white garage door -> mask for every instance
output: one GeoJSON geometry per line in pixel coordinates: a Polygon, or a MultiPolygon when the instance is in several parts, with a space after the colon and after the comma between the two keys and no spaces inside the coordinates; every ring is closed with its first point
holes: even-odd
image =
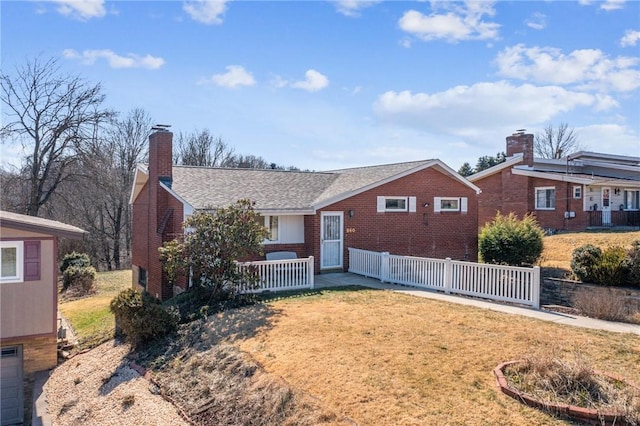
{"type": "Polygon", "coordinates": [[[20,346],[14,347],[5,347],[1,348],[0,366],[0,420],[1,425],[9,425],[23,422],[23,376],[22,351],[20,346]]]}

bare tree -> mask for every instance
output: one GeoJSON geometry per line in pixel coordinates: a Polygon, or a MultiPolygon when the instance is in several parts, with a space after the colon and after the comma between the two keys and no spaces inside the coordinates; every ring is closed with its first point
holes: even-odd
{"type": "Polygon", "coordinates": [[[212,136],[208,129],[201,131],[195,131],[189,134],[180,133],[177,138],[177,148],[174,157],[174,163],[183,165],[213,167],[218,167],[225,166],[233,154],[233,149],[220,138],[212,136]]]}
{"type": "Polygon", "coordinates": [[[1,128],[2,142],[21,140],[26,154],[22,176],[26,182],[25,205],[24,212],[30,215],[37,216],[42,206],[46,204],[61,183],[70,177],[69,171],[73,163],[77,161],[78,147],[88,138],[92,136],[100,122],[108,118],[113,113],[101,108],[105,97],[99,84],[93,85],[87,84],[78,76],[61,74],[57,60],[53,58],[43,61],[38,57],[15,69],[16,76],[0,73],[0,100],[6,107],[6,114],[9,118],[9,122],[1,128]]]}
{"type": "Polygon", "coordinates": [[[100,253],[99,257],[102,265],[109,269],[121,269],[123,261],[127,262],[130,256],[131,239],[130,230],[131,215],[129,197],[133,182],[133,175],[137,164],[144,161],[147,156],[147,142],[152,126],[152,120],[144,110],[139,108],[131,110],[125,118],[113,120],[105,130],[103,137],[94,139],[86,148],[82,156],[83,167],[88,174],[88,178],[78,188],[92,202],[80,204],[85,221],[97,241],[96,247],[100,253]]]}
{"type": "Polygon", "coordinates": [[[583,148],[579,142],[574,129],[569,127],[567,123],[561,122],[557,128],[550,124],[540,133],[536,133],[534,139],[534,155],[539,158],[558,159],[562,158],[579,151],[583,148]]]}

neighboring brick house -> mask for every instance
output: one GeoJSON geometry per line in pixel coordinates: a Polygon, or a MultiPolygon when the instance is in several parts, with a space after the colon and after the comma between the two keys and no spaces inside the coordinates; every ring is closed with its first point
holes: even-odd
{"type": "Polygon", "coordinates": [[[506,138],[506,161],[467,178],[481,189],[478,204],[479,226],[483,225],[494,217],[498,211],[504,214],[513,212],[522,218],[525,214],[533,214],[544,229],[578,231],[594,227],[629,226],[640,227],[640,157],[625,156],[581,151],[560,159],[550,159],[534,158],[534,135],[518,132],[506,138]]]}
{"type": "Polygon", "coordinates": [[[158,254],[158,247],[183,232],[182,222],[196,210],[211,210],[233,204],[239,199],[250,199],[271,233],[270,239],[264,243],[264,252],[293,251],[300,257],[314,256],[316,272],[348,269],[348,247],[406,255],[475,260],[477,256],[477,196],[479,189],[439,160],[429,160],[320,172],[303,172],[268,170],[191,167],[172,165],[172,133],[158,130],[149,137],[149,165],[137,167],[130,201],[133,206],[132,247],[133,281],[157,298],[168,299],[181,289],[172,288],[163,276],[158,254]]]}
{"type": "Polygon", "coordinates": [[[35,217],[0,211],[0,343],[1,349],[0,396],[1,404],[0,425],[23,423],[23,416],[30,406],[34,373],[55,367],[57,363],[57,281],[58,272],[57,237],[82,239],[85,231],[70,225],[35,217]]]}

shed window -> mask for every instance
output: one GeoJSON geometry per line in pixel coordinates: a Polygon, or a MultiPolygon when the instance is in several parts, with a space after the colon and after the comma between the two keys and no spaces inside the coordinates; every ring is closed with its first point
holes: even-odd
{"type": "Polygon", "coordinates": [[[4,283],[21,282],[23,281],[23,264],[24,260],[23,253],[23,241],[0,241],[0,282],[4,283]]]}

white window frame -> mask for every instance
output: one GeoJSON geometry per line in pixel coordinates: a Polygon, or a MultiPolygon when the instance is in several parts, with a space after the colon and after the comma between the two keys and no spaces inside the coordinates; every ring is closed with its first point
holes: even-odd
{"type": "Polygon", "coordinates": [[[275,215],[268,215],[264,217],[264,226],[268,229],[269,234],[265,240],[263,244],[275,244],[279,243],[280,239],[280,223],[279,216],[275,215]],[[275,239],[271,239],[271,235],[273,231],[271,219],[274,217],[277,223],[276,228],[276,234],[275,239]]]}
{"type": "Polygon", "coordinates": [[[439,201],[439,211],[442,212],[457,212],[461,210],[461,203],[460,198],[456,197],[440,197],[439,201]],[[450,202],[454,202],[458,206],[456,207],[446,207],[444,203],[448,204],[450,202]]]}
{"type": "MultiPolygon", "coordinates": [[[[534,201],[535,209],[538,210],[554,210],[556,209],[555,204],[556,199],[555,201],[556,190],[555,186],[547,186],[543,187],[535,187],[534,196],[535,197],[534,201]],[[541,191],[547,191],[549,190],[553,190],[553,207],[539,206],[538,203],[538,192],[541,191]]],[[[546,195],[545,196],[545,201],[548,201],[546,195]]],[[[546,203],[544,204],[548,204],[550,203],[546,203]]]]}
{"type": "MultiPolygon", "coordinates": [[[[11,248],[16,248],[16,275],[12,276],[4,277],[0,276],[0,283],[15,283],[24,281],[24,245],[23,241],[0,241],[0,249],[11,248]]],[[[2,261],[1,256],[1,249],[0,252],[0,262],[2,261]]]]}
{"type": "Polygon", "coordinates": [[[636,206],[630,208],[630,204],[628,200],[627,195],[628,193],[640,193],[638,189],[625,188],[623,191],[623,196],[624,210],[628,210],[635,211],[640,209],[640,194],[637,195],[636,197],[638,202],[636,206]]]}
{"type": "Polygon", "coordinates": [[[416,212],[416,196],[377,196],[377,213],[390,212],[416,212]],[[387,208],[387,200],[404,200],[405,204],[405,208],[387,208]]]}
{"type": "Polygon", "coordinates": [[[581,199],[582,197],[582,186],[573,186],[573,198],[576,199],[581,199]]]}
{"type": "Polygon", "coordinates": [[[433,207],[435,213],[446,212],[458,212],[467,213],[468,209],[468,197],[434,197],[434,202],[433,207]],[[454,200],[458,202],[458,208],[443,208],[443,201],[454,201],[454,200]]]}

